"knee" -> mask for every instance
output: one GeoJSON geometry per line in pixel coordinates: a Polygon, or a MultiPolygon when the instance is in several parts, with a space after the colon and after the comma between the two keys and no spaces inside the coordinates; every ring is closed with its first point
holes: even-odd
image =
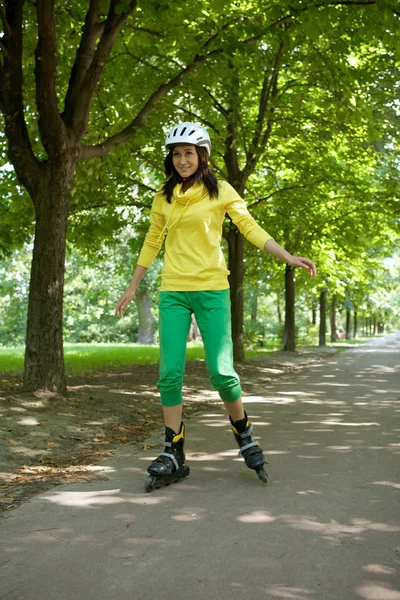
{"type": "Polygon", "coordinates": [[[180,370],[175,370],[169,369],[164,371],[160,371],[160,375],[159,379],[157,383],[157,387],[161,390],[161,389],[166,390],[176,390],[182,388],[183,380],[183,372],[180,370]]]}
{"type": "Polygon", "coordinates": [[[235,374],[224,375],[219,373],[215,373],[210,376],[211,385],[213,385],[214,389],[218,391],[220,398],[225,402],[236,402],[242,395],[242,391],[240,383],[239,377],[235,374]]]}

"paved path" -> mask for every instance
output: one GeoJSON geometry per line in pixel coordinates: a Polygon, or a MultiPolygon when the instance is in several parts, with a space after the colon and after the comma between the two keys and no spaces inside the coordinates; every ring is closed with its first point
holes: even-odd
{"type": "Polygon", "coordinates": [[[204,600],[212,599],[291,600],[400,600],[400,587],[396,567],[400,562],[399,444],[400,380],[400,335],[393,334],[364,346],[327,357],[326,362],[287,375],[258,389],[260,395],[248,397],[246,407],[256,426],[268,456],[270,481],[266,487],[238,460],[226,418],[219,410],[204,414],[187,422],[188,460],[193,473],[188,480],[150,494],[143,494],[145,468],[156,449],[138,453],[124,446],[118,456],[107,462],[109,480],[86,484],[64,485],[39,496],[14,511],[0,527],[0,600],[151,600],[162,598],[204,600]]]}

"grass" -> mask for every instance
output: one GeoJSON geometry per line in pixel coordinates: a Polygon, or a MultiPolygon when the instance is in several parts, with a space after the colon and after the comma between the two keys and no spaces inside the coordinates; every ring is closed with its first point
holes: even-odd
{"type": "MultiPolygon", "coordinates": [[[[76,374],[87,371],[100,370],[104,369],[111,370],[127,367],[133,364],[153,364],[159,362],[159,347],[130,344],[64,344],[64,357],[67,374],[76,374]]],[[[0,373],[22,373],[24,360],[24,346],[6,347],[0,348],[0,373]]],[[[203,344],[187,343],[187,360],[205,359],[203,344]]],[[[252,358],[258,356],[264,356],[272,350],[277,349],[277,345],[271,342],[268,348],[246,351],[246,358],[252,358]]]]}
{"type": "MultiPolygon", "coordinates": [[[[64,344],[64,357],[67,374],[71,375],[94,370],[114,370],[127,367],[133,364],[146,364],[159,363],[159,346],[148,346],[133,344],[64,344]]],[[[0,347],[0,372],[17,374],[23,372],[24,354],[24,346],[17,347],[0,347]]],[[[246,358],[265,357],[271,352],[280,348],[279,342],[275,340],[270,340],[267,347],[245,351],[246,358]]],[[[202,344],[188,343],[187,348],[187,360],[205,359],[204,350],[202,344]]],[[[372,338],[360,338],[356,340],[340,340],[333,344],[329,343],[327,345],[344,349],[367,341],[372,338]]]]}
{"type": "MultiPolygon", "coordinates": [[[[146,364],[159,363],[159,346],[146,346],[131,344],[64,344],[64,357],[67,374],[74,374],[86,371],[106,369],[111,370],[136,364],[146,364]]],[[[8,347],[0,348],[0,372],[18,373],[23,371],[24,355],[24,346],[8,347]]],[[[204,358],[204,351],[201,345],[188,344],[187,353],[187,359],[192,360],[204,358]]]]}

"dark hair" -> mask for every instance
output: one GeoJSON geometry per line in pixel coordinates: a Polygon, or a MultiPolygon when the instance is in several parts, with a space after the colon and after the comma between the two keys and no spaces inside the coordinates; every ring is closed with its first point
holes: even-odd
{"type": "MultiPolygon", "coordinates": [[[[210,198],[218,198],[219,192],[218,183],[214,174],[208,166],[208,153],[206,149],[207,148],[195,146],[196,151],[199,158],[199,165],[197,170],[189,179],[193,184],[202,181],[208,192],[210,198]]],[[[182,183],[183,179],[176,170],[173,164],[173,159],[172,157],[174,148],[172,147],[169,152],[164,161],[165,172],[168,179],[167,180],[162,187],[161,191],[166,197],[167,202],[171,203],[174,188],[178,183],[182,183]]]]}

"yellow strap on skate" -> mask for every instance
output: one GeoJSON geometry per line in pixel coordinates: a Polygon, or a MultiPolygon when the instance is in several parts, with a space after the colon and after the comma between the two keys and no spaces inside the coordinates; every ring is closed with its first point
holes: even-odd
{"type": "Polygon", "coordinates": [[[175,435],[172,441],[172,443],[177,443],[180,439],[184,439],[184,425],[182,424],[181,430],[179,434],[175,435]]]}
{"type": "MultiPolygon", "coordinates": [[[[232,425],[231,426],[232,430],[236,435],[240,435],[237,429],[232,425]]],[[[251,422],[249,421],[246,422],[246,428],[244,429],[247,429],[251,424],[251,422]]]]}

